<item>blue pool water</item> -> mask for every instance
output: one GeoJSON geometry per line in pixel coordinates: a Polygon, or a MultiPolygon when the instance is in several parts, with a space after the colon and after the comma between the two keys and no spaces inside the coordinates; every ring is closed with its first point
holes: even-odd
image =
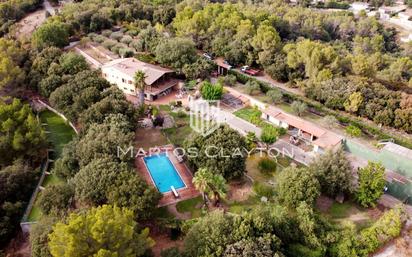
{"type": "Polygon", "coordinates": [[[159,191],[163,193],[171,191],[171,186],[173,186],[177,191],[177,189],[185,187],[185,185],[178,173],[166,154],[165,152],[160,154],[151,156],[144,158],[145,163],[154,182],[159,191]]]}

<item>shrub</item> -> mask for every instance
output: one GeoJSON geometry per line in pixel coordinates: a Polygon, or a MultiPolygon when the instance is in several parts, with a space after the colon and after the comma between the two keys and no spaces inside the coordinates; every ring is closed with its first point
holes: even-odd
{"type": "Polygon", "coordinates": [[[250,80],[244,85],[246,86],[246,90],[247,94],[253,95],[259,93],[260,91],[260,87],[257,81],[251,80],[250,80]]]}
{"type": "Polygon", "coordinates": [[[99,35],[93,32],[91,33],[90,33],[86,36],[88,37],[92,40],[94,41],[94,38],[99,35]]]}
{"type": "Polygon", "coordinates": [[[137,36],[139,33],[139,31],[135,29],[130,29],[132,30],[128,30],[125,34],[132,36],[137,36]]]}
{"type": "Polygon", "coordinates": [[[202,97],[206,100],[217,100],[221,99],[223,92],[223,88],[221,84],[213,84],[207,81],[204,81],[201,87],[201,93],[202,97]]]}
{"type": "Polygon", "coordinates": [[[71,198],[74,196],[74,190],[70,185],[66,184],[60,184],[56,185],[51,185],[41,192],[39,199],[39,205],[43,213],[47,215],[51,213],[62,214],[66,212],[69,206],[71,198]]]}
{"type": "Polygon", "coordinates": [[[111,33],[110,38],[114,40],[118,41],[123,37],[123,33],[118,31],[119,32],[115,32],[111,33]]]}
{"type": "Polygon", "coordinates": [[[102,35],[105,37],[109,37],[113,32],[110,30],[104,30],[101,32],[101,36],[102,35]]]}
{"type": "Polygon", "coordinates": [[[188,117],[187,116],[187,114],[183,111],[178,111],[177,113],[177,117],[182,118],[188,117]]]}
{"type": "Polygon", "coordinates": [[[277,164],[276,161],[273,160],[267,157],[266,158],[262,158],[258,163],[258,168],[260,171],[261,172],[267,174],[272,173],[276,171],[277,164]]]}
{"type": "Polygon", "coordinates": [[[269,199],[275,196],[275,190],[273,187],[265,185],[265,184],[257,182],[256,181],[253,185],[253,191],[259,196],[263,196],[268,198],[269,199]]]}
{"type": "Polygon", "coordinates": [[[111,51],[117,54],[121,55],[120,52],[121,49],[126,48],[127,48],[127,46],[121,43],[118,43],[114,45],[111,49],[111,51]]]}
{"type": "Polygon", "coordinates": [[[361,130],[361,129],[354,125],[350,125],[346,127],[345,132],[349,135],[353,137],[360,137],[362,133],[361,130]]]}
{"type": "Polygon", "coordinates": [[[133,40],[131,36],[127,35],[126,35],[122,37],[120,41],[121,43],[129,45],[132,41],[133,40]]]}
{"type": "Polygon", "coordinates": [[[119,55],[124,58],[131,57],[135,54],[134,53],[133,49],[129,48],[122,48],[120,49],[119,50],[119,55]]]}
{"type": "Polygon", "coordinates": [[[321,257],[325,255],[321,249],[311,249],[303,245],[299,244],[292,244],[288,246],[286,251],[288,254],[288,256],[295,257],[299,257],[303,256],[308,257],[321,257]]]}
{"type": "Polygon", "coordinates": [[[110,50],[115,44],[116,46],[116,41],[109,39],[105,40],[102,44],[103,48],[104,46],[105,48],[110,50]]]}
{"type": "Polygon", "coordinates": [[[107,38],[101,35],[98,35],[92,39],[93,41],[98,43],[100,44],[104,42],[106,39],[107,41],[107,38]]]}
{"type": "Polygon", "coordinates": [[[302,116],[305,111],[306,111],[308,107],[306,103],[298,101],[294,101],[291,105],[292,110],[299,116],[302,116]]]}
{"type": "Polygon", "coordinates": [[[266,91],[266,96],[268,96],[270,100],[270,102],[275,104],[278,103],[282,102],[283,95],[281,91],[276,89],[272,89],[267,92],[266,91]]]}
{"type": "Polygon", "coordinates": [[[137,51],[140,52],[144,50],[142,42],[139,40],[132,40],[129,44],[129,46],[133,48],[137,51]]]}

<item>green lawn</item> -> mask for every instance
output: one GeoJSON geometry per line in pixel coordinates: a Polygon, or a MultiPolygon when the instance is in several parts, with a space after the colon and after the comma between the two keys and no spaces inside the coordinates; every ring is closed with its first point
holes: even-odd
{"type": "Polygon", "coordinates": [[[182,201],[176,204],[176,208],[178,212],[183,213],[190,212],[191,214],[191,218],[196,218],[201,216],[201,209],[195,207],[201,204],[203,200],[201,196],[183,201],[182,201]]]}
{"type": "Polygon", "coordinates": [[[257,123],[261,123],[261,111],[255,108],[251,107],[245,107],[233,113],[236,115],[236,116],[247,121],[255,124],[257,123]]]}
{"type": "Polygon", "coordinates": [[[50,133],[47,134],[48,139],[53,145],[55,152],[55,160],[60,156],[62,149],[64,145],[71,141],[75,134],[73,130],[61,117],[54,113],[47,110],[40,113],[40,118],[42,122],[48,124],[47,129],[50,133]]]}
{"type": "Polygon", "coordinates": [[[28,217],[28,222],[33,222],[39,220],[42,215],[42,213],[39,206],[36,204],[34,204],[32,209],[28,217]]]}
{"type": "Polygon", "coordinates": [[[251,196],[245,201],[237,202],[227,203],[229,206],[229,212],[237,214],[240,214],[244,212],[250,211],[256,208],[261,204],[260,200],[256,197],[251,196]]]}
{"type": "MultiPolygon", "coordinates": [[[[48,125],[44,128],[50,133],[47,133],[47,137],[49,141],[52,145],[54,149],[54,158],[52,159],[57,159],[60,155],[64,146],[65,145],[72,140],[75,135],[74,131],[61,117],[54,113],[48,110],[40,112],[40,116],[41,122],[48,125]]],[[[37,202],[36,200],[29,215],[28,221],[35,221],[39,220],[42,214],[37,202]]],[[[48,174],[45,178],[42,185],[44,187],[64,182],[60,178],[53,174],[48,174]]],[[[40,192],[37,196],[37,200],[40,194],[40,192]]],[[[51,167],[47,170],[50,171],[51,167]]],[[[49,164],[53,166],[53,163],[49,164]]]]}
{"type": "Polygon", "coordinates": [[[192,130],[190,126],[190,119],[188,115],[183,115],[182,111],[180,115],[176,112],[171,112],[171,110],[168,114],[172,116],[175,122],[175,127],[170,128],[162,130],[171,142],[173,144],[177,146],[182,146],[184,141],[192,132],[192,130]]]}
{"type": "Polygon", "coordinates": [[[334,202],[330,208],[328,214],[334,219],[340,219],[348,217],[350,213],[352,207],[353,207],[351,203],[350,202],[346,202],[342,203],[334,202]]]}
{"type": "Polygon", "coordinates": [[[55,185],[61,183],[62,183],[62,181],[59,177],[54,174],[49,174],[48,176],[47,174],[44,180],[42,186],[45,187],[49,185],[55,185]]]}

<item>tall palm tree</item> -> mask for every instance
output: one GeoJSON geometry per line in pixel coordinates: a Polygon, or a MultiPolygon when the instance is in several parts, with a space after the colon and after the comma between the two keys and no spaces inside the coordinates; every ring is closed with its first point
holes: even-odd
{"type": "Polygon", "coordinates": [[[204,201],[204,205],[207,206],[207,200],[206,196],[209,192],[210,194],[210,186],[209,186],[211,179],[211,175],[212,175],[208,170],[204,168],[200,168],[195,174],[194,178],[193,176],[192,182],[196,189],[201,192],[204,201]]]}
{"type": "Polygon", "coordinates": [[[134,76],[134,84],[135,88],[139,95],[139,102],[141,106],[144,104],[144,92],[146,85],[145,80],[146,76],[144,72],[142,71],[137,71],[134,76]]]}

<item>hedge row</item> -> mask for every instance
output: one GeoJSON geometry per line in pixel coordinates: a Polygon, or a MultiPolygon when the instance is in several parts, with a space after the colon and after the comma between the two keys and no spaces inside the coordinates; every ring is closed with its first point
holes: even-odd
{"type": "MultiPolygon", "coordinates": [[[[381,140],[393,138],[394,142],[405,147],[412,149],[412,141],[406,138],[387,134],[381,128],[365,123],[362,119],[354,117],[349,114],[344,113],[339,111],[329,109],[320,103],[316,101],[310,99],[306,97],[293,94],[283,89],[279,88],[282,92],[285,98],[290,102],[295,100],[300,101],[305,103],[312,109],[324,116],[329,115],[335,116],[340,123],[347,125],[352,125],[357,127],[369,135],[373,135],[376,139],[381,140]]],[[[250,80],[255,81],[259,84],[261,92],[265,93],[273,87],[268,83],[261,81],[241,73],[235,70],[232,70],[228,73],[235,75],[239,83],[245,84],[250,80]]]]}

